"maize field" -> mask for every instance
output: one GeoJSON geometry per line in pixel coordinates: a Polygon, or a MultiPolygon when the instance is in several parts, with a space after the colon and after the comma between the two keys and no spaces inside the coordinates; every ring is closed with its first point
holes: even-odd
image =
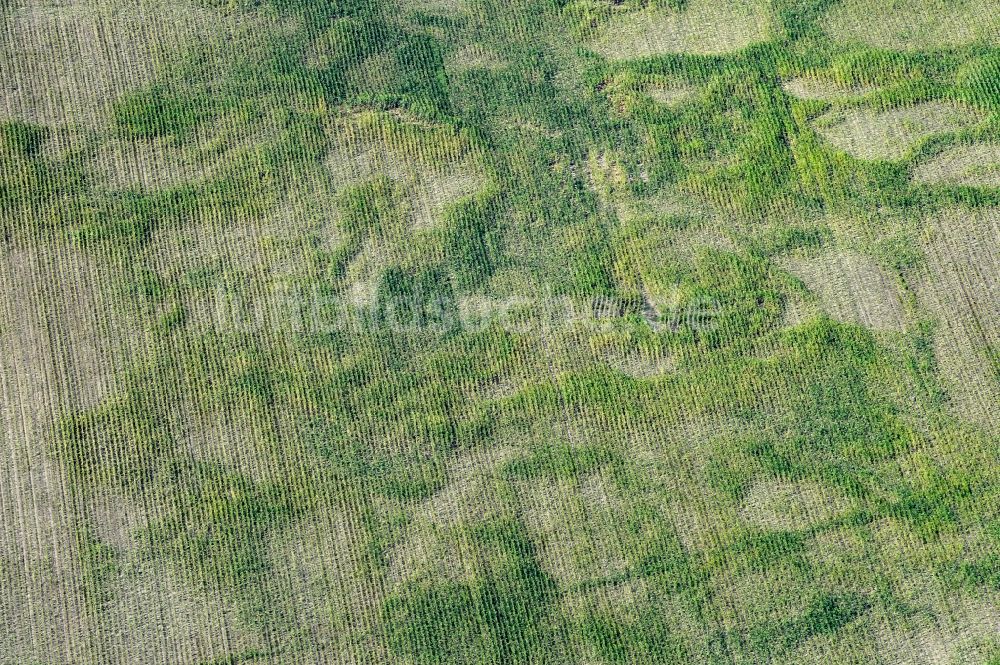
{"type": "Polygon", "coordinates": [[[0,0],[0,665],[471,664],[824,664],[1000,665],[1000,17],[995,0],[0,0]]]}

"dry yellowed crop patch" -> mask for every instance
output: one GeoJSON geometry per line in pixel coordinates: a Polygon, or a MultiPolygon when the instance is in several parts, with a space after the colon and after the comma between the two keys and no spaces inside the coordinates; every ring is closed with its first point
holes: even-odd
{"type": "Polygon", "coordinates": [[[161,662],[166,654],[174,662],[210,662],[224,659],[230,654],[242,654],[265,646],[240,617],[234,603],[218,594],[198,591],[185,578],[161,563],[151,563],[139,560],[123,566],[120,574],[110,585],[114,600],[100,617],[94,632],[102,662],[126,664],[161,662]]]}
{"type": "Polygon", "coordinates": [[[985,657],[1000,631],[1000,608],[992,594],[950,590],[934,571],[940,565],[925,541],[914,534],[907,524],[894,519],[882,519],[872,525],[873,542],[879,552],[878,573],[891,583],[898,598],[903,602],[922,610],[913,616],[873,623],[880,651],[895,662],[911,665],[935,665],[943,663],[985,662],[985,657]]]}
{"type": "Polygon", "coordinates": [[[637,353],[610,353],[602,359],[615,369],[633,378],[640,379],[649,379],[668,375],[674,372],[677,366],[676,360],[669,356],[653,356],[637,353]]]}
{"type": "Polygon", "coordinates": [[[494,71],[503,69],[507,64],[505,59],[495,51],[477,44],[471,44],[462,47],[448,54],[444,60],[444,66],[449,74],[459,74],[470,70],[481,69],[494,71]]]}
{"type": "MultiPolygon", "coordinates": [[[[381,587],[364,573],[358,552],[364,545],[364,536],[341,509],[322,509],[315,514],[304,518],[274,533],[269,540],[270,560],[276,563],[270,586],[274,601],[291,619],[299,630],[328,657],[341,656],[335,662],[353,662],[349,655],[354,636],[376,628],[383,596],[381,587]]],[[[365,649],[382,655],[377,644],[371,642],[365,649]]]]}
{"type": "Polygon", "coordinates": [[[902,331],[906,325],[906,316],[895,281],[873,260],[859,253],[851,251],[827,251],[815,256],[789,256],[778,262],[787,270],[803,281],[810,290],[816,294],[824,308],[831,316],[841,321],[857,323],[878,331],[902,331]]]}
{"type": "Polygon", "coordinates": [[[293,274],[293,256],[270,252],[272,245],[267,242],[269,229],[257,221],[242,223],[213,222],[193,225],[189,227],[164,229],[152,241],[149,248],[150,256],[155,257],[158,273],[166,283],[183,285],[165,306],[177,305],[184,309],[185,323],[194,330],[223,332],[227,334],[249,332],[263,334],[276,332],[287,326],[291,304],[285,300],[280,278],[293,274]]]}
{"type": "Polygon", "coordinates": [[[28,2],[15,0],[0,24],[0,115],[49,125],[73,125],[98,126],[106,118],[110,105],[126,92],[148,84],[187,46],[202,43],[224,33],[226,21],[217,13],[194,4],[156,0],[132,3],[115,0],[71,0],[67,2],[28,2]]]}
{"type": "MultiPolygon", "coordinates": [[[[657,616],[668,629],[672,638],[695,643],[703,632],[703,627],[699,625],[690,611],[689,602],[680,594],[669,596],[656,589],[641,577],[623,581],[574,589],[562,595],[560,606],[563,613],[574,622],[581,624],[593,618],[612,618],[624,632],[640,634],[645,630],[651,610],[654,606],[657,616]]],[[[579,651],[572,662],[594,664],[608,662],[598,645],[590,640],[579,645],[579,651]]]]}
{"type": "Polygon", "coordinates": [[[1000,187],[1000,143],[982,143],[978,144],[955,146],[919,164],[914,171],[913,176],[914,180],[921,183],[957,186],[992,187],[1000,187]]]}
{"type": "Polygon", "coordinates": [[[566,594],[563,601],[563,607],[569,617],[583,621],[588,615],[595,614],[611,615],[627,622],[636,621],[643,610],[649,606],[654,595],[645,579],[640,578],[616,584],[598,587],[586,591],[566,594]]]}
{"type": "Polygon", "coordinates": [[[665,53],[719,54],[736,52],[752,44],[767,41],[773,30],[772,19],[765,5],[755,0],[691,0],[682,11],[654,10],[615,14],[598,37],[588,45],[591,49],[611,60],[625,60],[649,57],[665,53]]]}
{"type": "Polygon", "coordinates": [[[358,307],[371,307],[375,305],[379,280],[385,269],[394,264],[406,263],[409,258],[409,249],[404,242],[389,242],[373,239],[367,239],[363,243],[358,253],[347,265],[345,273],[349,285],[347,295],[349,302],[358,307]]]}
{"type": "MultiPolygon", "coordinates": [[[[260,146],[274,142],[283,130],[281,120],[272,112],[249,126],[235,113],[222,116],[197,128],[197,135],[180,139],[175,136],[125,138],[115,131],[98,133],[94,149],[87,153],[85,168],[102,183],[113,189],[126,189],[133,188],[151,190],[174,187],[188,183],[197,184],[245,169],[258,157],[256,152],[260,146]]],[[[305,105],[304,100],[289,100],[289,105],[305,105]]],[[[303,189],[306,184],[297,182],[297,189],[303,189]]]]}
{"type": "Polygon", "coordinates": [[[127,364],[130,353],[142,347],[141,335],[111,302],[104,288],[116,270],[65,244],[39,242],[33,249],[0,249],[0,449],[0,488],[0,558],[5,559],[12,582],[3,586],[22,618],[10,629],[12,646],[0,645],[0,659],[21,662],[32,659],[47,662],[76,662],[86,659],[79,650],[87,648],[88,622],[81,588],[74,503],[61,466],[49,456],[58,420],[72,410],[94,407],[114,389],[116,371],[127,364]]]}
{"type": "Polygon", "coordinates": [[[885,629],[880,644],[883,653],[892,654],[895,663],[902,665],[932,665],[958,663],[986,662],[993,651],[995,639],[1000,632],[1000,610],[994,604],[967,600],[957,602],[954,607],[938,616],[913,620],[911,626],[901,629],[897,627],[885,629]]]}
{"type": "Polygon", "coordinates": [[[677,84],[672,85],[662,84],[653,84],[645,87],[645,93],[651,97],[655,102],[671,107],[677,107],[694,98],[698,91],[696,87],[687,85],[677,84]]]}
{"type": "Polygon", "coordinates": [[[467,10],[467,4],[466,0],[403,0],[402,5],[404,10],[416,11],[428,14],[442,16],[453,16],[460,15],[467,10]]]}
{"type": "Polygon", "coordinates": [[[503,515],[508,508],[495,474],[516,455],[517,448],[504,447],[495,450],[470,452],[457,457],[448,464],[446,486],[418,507],[404,536],[388,555],[389,566],[386,578],[390,585],[421,578],[471,581],[483,572],[482,567],[490,564],[490,553],[482,552],[469,531],[469,527],[503,515]]]}
{"type": "Polygon", "coordinates": [[[461,199],[474,194],[482,189],[484,183],[482,177],[471,169],[459,167],[445,172],[424,174],[410,201],[411,207],[412,226],[416,230],[426,230],[441,226],[445,212],[450,205],[461,199]]]}
{"type": "Polygon", "coordinates": [[[902,50],[922,50],[963,46],[978,42],[995,45],[1000,44],[1000,17],[992,0],[846,0],[833,5],[822,21],[825,29],[834,39],[847,42],[858,41],[874,47],[902,50]]]}
{"type": "Polygon", "coordinates": [[[1000,426],[996,405],[1000,402],[1000,382],[990,365],[987,348],[1000,349],[1000,213],[997,209],[977,210],[953,208],[928,220],[923,242],[928,264],[926,272],[916,281],[917,300],[937,318],[937,326],[934,345],[941,375],[957,413],[970,421],[994,428],[1000,426]]]}
{"type": "Polygon", "coordinates": [[[770,530],[800,530],[821,524],[840,515],[849,508],[849,501],[834,489],[812,481],[791,482],[787,481],[757,482],[749,491],[744,500],[741,514],[748,523],[770,530]]]}
{"type": "Polygon", "coordinates": [[[714,602],[722,619],[726,624],[742,626],[771,623],[779,625],[791,617],[802,616],[810,600],[801,592],[802,579],[789,562],[782,562],[757,570],[742,571],[736,570],[727,575],[716,575],[713,579],[713,594],[718,599],[714,602]]]}
{"type": "Polygon", "coordinates": [[[783,80],[782,87],[789,95],[803,100],[840,101],[864,95],[871,90],[863,88],[848,88],[831,81],[809,76],[800,76],[783,80]]]}
{"type": "Polygon", "coordinates": [[[70,411],[92,408],[114,392],[116,375],[131,365],[131,358],[145,349],[148,342],[137,313],[116,301],[112,286],[126,266],[113,261],[99,260],[64,242],[39,242],[34,248],[7,248],[0,253],[0,376],[4,393],[0,412],[3,416],[3,430],[14,450],[42,451],[58,419],[70,411]]]}
{"type": "Polygon", "coordinates": [[[185,311],[185,323],[198,330],[228,333],[285,334],[293,327],[307,324],[301,317],[312,315],[310,295],[297,286],[317,268],[309,261],[316,249],[331,251],[341,243],[342,235],[337,225],[337,195],[341,191],[326,170],[318,166],[313,169],[299,172],[294,186],[288,188],[270,211],[261,217],[222,218],[213,215],[191,221],[183,225],[168,225],[154,232],[146,249],[146,256],[164,283],[181,285],[166,305],[179,304],[185,311]]]}
{"type": "Polygon", "coordinates": [[[622,515],[621,499],[608,480],[598,474],[578,480],[574,479],[539,482],[533,482],[531,487],[525,486],[521,495],[524,522],[534,541],[538,543],[540,565],[560,583],[569,586],[588,581],[607,579],[623,574],[629,566],[621,538],[616,531],[622,515]]]}
{"type": "Polygon", "coordinates": [[[948,133],[971,127],[981,121],[981,116],[969,108],[940,102],[926,102],[914,106],[881,112],[864,108],[856,108],[831,112],[817,119],[815,125],[819,134],[836,147],[860,159],[871,160],[900,160],[922,141],[934,135],[948,133]]]}
{"type": "Polygon", "coordinates": [[[813,299],[807,297],[801,293],[787,294],[785,299],[781,322],[781,327],[786,328],[796,327],[820,315],[822,311],[822,306],[813,299]]]}
{"type": "Polygon", "coordinates": [[[174,186],[203,179],[209,172],[171,138],[129,141],[109,137],[102,144],[95,158],[93,172],[110,187],[116,189],[138,188],[151,189],[174,186]]]}
{"type": "Polygon", "coordinates": [[[40,549],[28,558],[20,553],[0,551],[0,583],[4,591],[0,600],[0,624],[4,628],[0,633],[0,661],[12,663],[37,662],[84,662],[87,656],[92,627],[85,614],[85,601],[78,585],[79,573],[69,562],[76,555],[72,550],[61,549],[56,553],[40,549]]]}

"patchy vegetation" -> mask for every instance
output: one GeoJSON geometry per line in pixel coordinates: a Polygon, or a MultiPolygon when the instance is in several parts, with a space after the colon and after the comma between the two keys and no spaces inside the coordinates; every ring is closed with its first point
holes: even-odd
{"type": "Polygon", "coordinates": [[[1000,139],[1000,63],[995,18],[985,2],[822,0],[574,0],[563,2],[307,0],[139,2],[0,3],[0,166],[0,662],[758,663],[989,662],[997,657],[1000,392],[1000,192],[993,168],[1000,139]]]}
{"type": "Polygon", "coordinates": [[[975,113],[963,108],[935,102],[929,102],[914,106],[881,112],[874,112],[868,109],[853,109],[831,113],[817,119],[816,124],[819,133],[837,148],[861,159],[899,160],[925,140],[934,135],[954,132],[975,125],[979,119],[975,113]]]}

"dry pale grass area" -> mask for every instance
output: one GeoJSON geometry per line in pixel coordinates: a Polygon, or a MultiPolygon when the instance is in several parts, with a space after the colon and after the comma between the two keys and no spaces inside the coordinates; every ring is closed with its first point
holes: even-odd
{"type": "Polygon", "coordinates": [[[925,102],[914,106],[883,111],[862,108],[834,111],[816,119],[815,126],[819,134],[837,148],[859,159],[872,160],[898,160],[904,158],[920,142],[934,135],[953,132],[974,126],[982,119],[980,115],[968,108],[941,102],[925,102]]]}
{"type": "Polygon", "coordinates": [[[125,365],[129,354],[140,350],[143,342],[135,330],[124,324],[102,288],[115,269],[93,260],[69,246],[40,244],[30,249],[6,249],[0,256],[0,488],[0,550],[6,595],[0,602],[19,617],[0,632],[0,662],[82,662],[90,629],[81,587],[73,502],[61,468],[49,455],[58,418],[72,410],[93,407],[114,389],[115,370],[125,365]],[[131,343],[128,352],[121,346],[131,343]]]}
{"type": "Polygon", "coordinates": [[[782,80],[782,88],[790,95],[798,99],[814,101],[840,101],[858,97],[871,91],[865,88],[848,88],[831,81],[809,76],[801,76],[782,80]]]}
{"type": "Polygon", "coordinates": [[[447,16],[453,16],[460,15],[465,12],[467,8],[467,4],[466,0],[403,0],[401,4],[404,10],[416,11],[432,15],[447,16]]]}
{"type": "Polygon", "coordinates": [[[919,164],[914,171],[913,178],[918,183],[958,186],[989,187],[1000,187],[1000,143],[982,143],[980,144],[955,146],[919,164]]]}
{"type": "Polygon", "coordinates": [[[937,326],[934,344],[940,372],[956,412],[968,420],[996,430],[1000,427],[1000,415],[996,407],[1000,402],[1000,381],[991,367],[987,354],[987,348],[1000,349],[1000,209],[975,210],[953,208],[928,220],[924,248],[927,258],[927,271],[916,280],[917,300],[937,318],[937,326]]]}
{"type": "Polygon", "coordinates": [[[207,8],[193,3],[153,0],[131,3],[114,0],[70,0],[66,2],[15,0],[0,23],[0,117],[17,118],[41,124],[99,126],[107,116],[110,105],[123,94],[151,83],[169,62],[170,56],[196,44],[203,44],[226,33],[226,18],[207,8]]]}
{"type": "Polygon", "coordinates": [[[476,44],[469,44],[449,53],[444,59],[444,65],[447,72],[453,75],[476,69],[482,69],[494,71],[504,69],[506,62],[502,55],[486,47],[476,44]]]}
{"type": "Polygon", "coordinates": [[[743,503],[741,514],[748,523],[770,530],[801,530],[824,523],[844,513],[850,506],[849,501],[834,489],[812,481],[802,481],[796,482],[773,480],[759,482],[750,489],[743,503]]]}
{"type": "Polygon", "coordinates": [[[416,508],[411,521],[396,546],[389,551],[386,581],[390,587],[416,579],[441,579],[468,581],[475,579],[491,561],[490,553],[482,551],[469,531],[470,527],[502,516],[507,510],[507,504],[495,476],[504,465],[516,457],[518,450],[510,446],[488,451],[472,451],[459,455],[449,463],[447,471],[448,482],[443,488],[416,508]]]}
{"type": "Polygon", "coordinates": [[[663,84],[653,84],[648,86],[644,89],[645,93],[651,97],[655,102],[671,107],[677,107],[694,98],[698,91],[697,87],[680,84],[671,85],[663,84]]]}
{"type": "Polygon", "coordinates": [[[878,48],[905,50],[922,50],[963,46],[978,42],[996,45],[1000,44],[1000,17],[994,0],[847,0],[834,4],[821,22],[831,38],[847,42],[856,41],[878,48]]]}
{"type": "Polygon", "coordinates": [[[902,331],[906,325],[906,316],[901,302],[898,288],[893,279],[873,260],[859,253],[850,251],[827,251],[814,256],[801,255],[785,257],[779,263],[803,282],[819,299],[824,309],[833,317],[841,321],[857,323],[878,331],[902,331]]]}
{"type": "Polygon", "coordinates": [[[281,613],[290,618],[297,632],[327,658],[326,662],[358,662],[359,654],[367,652],[376,662],[388,660],[389,656],[381,651],[383,647],[373,641],[366,641],[363,648],[358,649],[356,636],[377,629],[384,590],[380,582],[365,573],[357,553],[365,545],[365,536],[342,509],[325,509],[277,531],[269,538],[269,559],[276,562],[270,582],[271,597],[281,613]]]}
{"type": "Polygon", "coordinates": [[[763,3],[752,0],[691,0],[683,11],[648,10],[614,15],[598,37],[588,45],[591,49],[611,60],[626,60],[648,57],[664,53],[725,54],[738,51],[752,44],[766,41],[772,33],[772,19],[763,3]]]}
{"type": "Polygon", "coordinates": [[[609,480],[598,474],[583,478],[532,482],[519,493],[524,522],[534,541],[539,544],[539,558],[542,568],[563,586],[571,586],[588,581],[608,579],[624,574],[628,569],[628,560],[617,529],[624,514],[622,499],[609,480]]]}

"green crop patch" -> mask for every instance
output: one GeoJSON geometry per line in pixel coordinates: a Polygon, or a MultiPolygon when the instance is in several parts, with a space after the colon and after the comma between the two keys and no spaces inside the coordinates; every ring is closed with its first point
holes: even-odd
{"type": "Polygon", "coordinates": [[[197,100],[186,100],[173,95],[163,88],[155,87],[140,93],[134,93],[119,102],[114,109],[114,120],[127,136],[138,138],[150,138],[162,136],[171,136],[182,138],[199,123],[199,104],[197,100]]]}

